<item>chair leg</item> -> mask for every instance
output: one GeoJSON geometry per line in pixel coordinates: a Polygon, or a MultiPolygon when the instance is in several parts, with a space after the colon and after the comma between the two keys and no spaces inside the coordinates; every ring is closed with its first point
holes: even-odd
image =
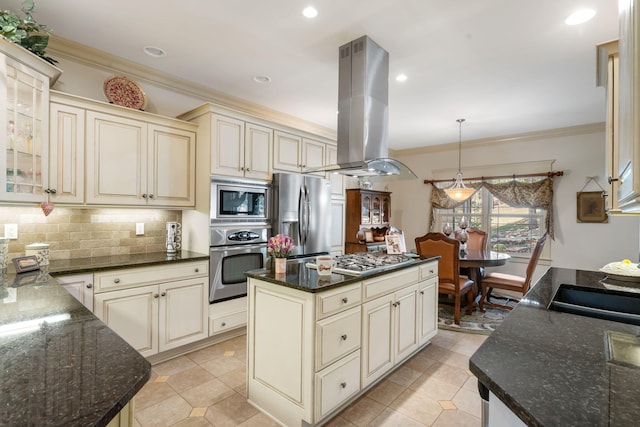
{"type": "Polygon", "coordinates": [[[482,294],[481,298],[479,302],[479,310],[484,313],[486,311],[484,308],[485,301],[486,299],[488,303],[488,296],[492,288],[488,288],[486,284],[483,281],[482,286],[482,294]]]}
{"type": "Polygon", "coordinates": [[[454,322],[456,325],[460,325],[460,320],[461,302],[461,298],[460,294],[455,296],[454,311],[454,322]]]}
{"type": "Polygon", "coordinates": [[[474,302],[475,300],[474,295],[472,291],[468,291],[466,295],[467,295],[467,300],[466,313],[468,314],[472,314],[475,307],[474,306],[474,302]]]}

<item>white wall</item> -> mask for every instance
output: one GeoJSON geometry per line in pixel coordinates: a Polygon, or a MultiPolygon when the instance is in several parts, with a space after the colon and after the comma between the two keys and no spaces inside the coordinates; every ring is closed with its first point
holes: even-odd
{"type": "MultiPolygon", "coordinates": [[[[606,186],[604,124],[601,130],[595,130],[588,134],[547,136],[539,139],[531,138],[483,145],[462,143],[462,171],[464,176],[465,167],[534,161],[555,160],[554,170],[564,170],[564,176],[554,178],[554,202],[555,240],[551,240],[551,266],[595,270],[610,262],[627,258],[638,262],[639,246],[639,221],[637,217],[609,217],[609,223],[578,223],[576,219],[576,193],[582,189],[588,176],[597,176],[599,184],[606,186]]],[[[429,223],[429,209],[430,185],[424,184],[423,179],[432,179],[432,171],[449,167],[457,168],[457,146],[452,145],[437,151],[395,153],[395,157],[409,166],[420,179],[415,181],[392,184],[392,218],[395,226],[404,230],[407,241],[412,243],[414,238],[427,232],[429,223]]],[[[597,187],[592,183],[584,191],[596,191],[597,187]]],[[[512,267],[524,271],[524,265],[512,267]]]]}

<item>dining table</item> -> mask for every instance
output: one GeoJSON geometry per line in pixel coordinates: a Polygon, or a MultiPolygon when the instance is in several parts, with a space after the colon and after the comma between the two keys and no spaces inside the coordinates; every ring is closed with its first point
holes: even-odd
{"type": "Polygon", "coordinates": [[[502,252],[483,250],[475,250],[468,249],[464,250],[461,250],[459,259],[460,261],[459,267],[467,269],[469,278],[475,282],[476,286],[476,297],[481,296],[482,288],[481,282],[482,280],[482,268],[500,266],[505,264],[511,257],[510,255],[502,252]]]}

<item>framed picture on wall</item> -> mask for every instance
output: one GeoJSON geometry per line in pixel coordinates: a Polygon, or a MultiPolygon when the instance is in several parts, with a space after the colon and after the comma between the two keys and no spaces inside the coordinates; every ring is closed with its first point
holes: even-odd
{"type": "Polygon", "coordinates": [[[577,222],[582,223],[608,223],[608,216],[606,212],[606,207],[605,192],[601,191],[596,191],[592,192],[577,192],[577,222]]]}

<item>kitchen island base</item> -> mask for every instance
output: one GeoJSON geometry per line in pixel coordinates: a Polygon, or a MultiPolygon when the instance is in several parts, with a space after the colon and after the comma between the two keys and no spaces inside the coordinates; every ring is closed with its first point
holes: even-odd
{"type": "Polygon", "coordinates": [[[316,280],[317,274],[303,266],[295,266],[301,271],[281,277],[282,283],[272,277],[249,274],[247,343],[248,347],[247,394],[248,401],[281,424],[287,426],[321,426],[428,344],[437,331],[437,260],[401,268],[369,277],[355,278],[334,274],[330,280],[341,285],[307,290],[297,284],[291,285],[292,277],[316,280]]]}

